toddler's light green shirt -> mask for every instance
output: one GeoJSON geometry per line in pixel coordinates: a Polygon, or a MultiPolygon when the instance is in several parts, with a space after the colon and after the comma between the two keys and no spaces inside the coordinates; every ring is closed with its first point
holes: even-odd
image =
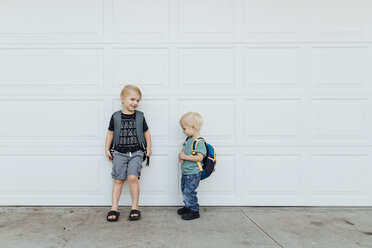
{"type": "MultiPolygon", "coordinates": [[[[185,160],[183,164],[181,166],[181,170],[183,175],[187,175],[194,174],[198,173],[200,171],[199,167],[196,162],[185,160]]],[[[190,137],[184,142],[183,146],[185,147],[184,151],[185,155],[192,155],[192,144],[195,139],[190,137]]],[[[202,140],[200,140],[197,145],[196,152],[197,154],[198,152],[201,153],[205,157],[207,152],[206,149],[205,142],[202,140]]],[[[201,164],[203,167],[203,163],[201,160],[201,164]]]]}

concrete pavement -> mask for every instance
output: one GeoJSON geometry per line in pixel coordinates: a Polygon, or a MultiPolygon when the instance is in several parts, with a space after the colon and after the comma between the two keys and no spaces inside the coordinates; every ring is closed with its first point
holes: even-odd
{"type": "Polygon", "coordinates": [[[362,248],[372,247],[372,208],[309,208],[287,207],[202,207],[200,219],[189,221],[181,220],[176,211],[177,207],[141,207],[142,217],[140,221],[132,222],[128,221],[129,207],[120,207],[121,216],[119,222],[109,223],[105,219],[109,207],[0,207],[0,246],[5,248],[40,247],[52,248],[65,247],[92,248],[97,247],[141,247],[204,248],[234,247],[273,248],[362,248]]]}

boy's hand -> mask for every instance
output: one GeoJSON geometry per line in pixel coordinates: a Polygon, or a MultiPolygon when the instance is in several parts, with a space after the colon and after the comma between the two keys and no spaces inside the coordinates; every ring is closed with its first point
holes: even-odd
{"type": "Polygon", "coordinates": [[[184,153],[184,146],[182,150],[179,154],[179,161],[182,165],[183,164],[185,160],[183,159],[181,159],[181,153],[184,153]]]}
{"type": "Polygon", "coordinates": [[[185,156],[184,152],[180,152],[179,155],[179,160],[185,160],[186,158],[186,154],[185,156]]]}
{"type": "Polygon", "coordinates": [[[151,148],[152,147],[147,147],[146,150],[146,157],[150,157],[152,153],[151,148]]]}
{"type": "Polygon", "coordinates": [[[109,150],[106,150],[106,157],[111,163],[113,159],[112,160],[112,156],[109,150]]]}

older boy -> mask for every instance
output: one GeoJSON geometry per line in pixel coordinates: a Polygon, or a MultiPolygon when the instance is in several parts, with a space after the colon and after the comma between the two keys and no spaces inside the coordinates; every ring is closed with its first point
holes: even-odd
{"type": "Polygon", "coordinates": [[[112,207],[106,217],[107,221],[118,221],[120,214],[118,211],[118,205],[124,182],[128,179],[132,201],[131,210],[129,216],[129,220],[136,220],[140,219],[141,215],[140,211],[138,210],[139,194],[140,193],[138,180],[140,176],[144,154],[146,152],[145,156],[151,157],[151,135],[142,112],[136,110],[142,97],[141,91],[138,87],[131,85],[126,85],[122,90],[120,95],[122,106],[122,110],[114,113],[111,118],[106,138],[105,147],[106,156],[108,160],[113,162],[112,173],[112,177],[114,181],[112,192],[112,207]]]}

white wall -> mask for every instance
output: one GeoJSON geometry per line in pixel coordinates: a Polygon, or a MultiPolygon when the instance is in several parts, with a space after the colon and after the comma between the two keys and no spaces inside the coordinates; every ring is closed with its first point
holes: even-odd
{"type": "MultiPolygon", "coordinates": [[[[0,205],[109,205],[111,200],[110,164],[104,158],[104,140],[110,116],[114,110],[120,108],[119,93],[125,83],[135,83],[142,89],[144,98],[141,107],[145,114],[153,136],[153,154],[150,167],[143,169],[141,183],[141,205],[176,205],[182,202],[179,187],[180,174],[177,156],[184,138],[178,124],[179,117],[187,110],[200,111],[205,121],[203,136],[216,147],[219,161],[215,175],[202,183],[199,192],[201,205],[372,205],[372,154],[372,86],[372,2],[366,0],[72,0],[0,0],[0,205]]],[[[131,201],[126,187],[121,204],[127,204],[131,201]]]]}

